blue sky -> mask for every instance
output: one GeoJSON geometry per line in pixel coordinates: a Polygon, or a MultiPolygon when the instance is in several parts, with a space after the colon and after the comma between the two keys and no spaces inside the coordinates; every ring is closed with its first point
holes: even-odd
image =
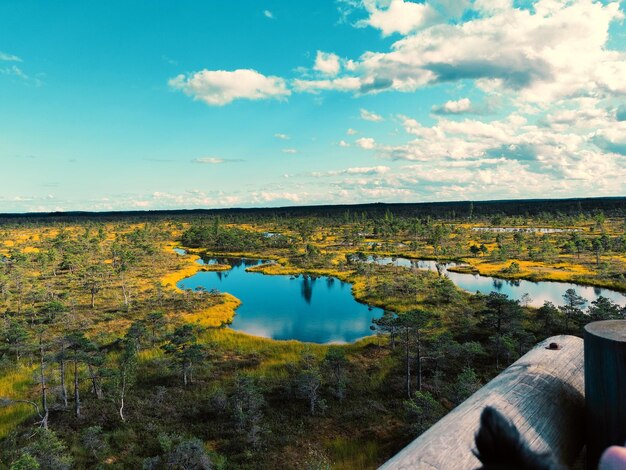
{"type": "Polygon", "coordinates": [[[67,210],[106,210],[287,205],[326,203],[403,202],[505,198],[626,195],[626,31],[622,3],[585,0],[442,0],[417,3],[403,0],[254,1],[114,0],[108,2],[3,0],[0,11],[0,212],[67,210]]]}

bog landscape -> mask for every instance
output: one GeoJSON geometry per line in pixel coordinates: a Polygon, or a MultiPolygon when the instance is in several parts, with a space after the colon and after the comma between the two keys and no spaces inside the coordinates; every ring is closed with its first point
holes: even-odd
{"type": "Polygon", "coordinates": [[[3,464],[14,467],[32,458],[44,461],[44,468],[109,466],[119,468],[375,468],[538,342],[557,333],[581,334],[581,326],[592,320],[624,318],[626,305],[626,199],[304,208],[256,211],[156,214],[85,214],[3,218],[1,231],[2,357],[0,429],[3,464]]]}
{"type": "Polygon", "coordinates": [[[171,470],[626,470],[626,153],[626,0],[0,0],[0,470],[140,469],[171,470]]]}

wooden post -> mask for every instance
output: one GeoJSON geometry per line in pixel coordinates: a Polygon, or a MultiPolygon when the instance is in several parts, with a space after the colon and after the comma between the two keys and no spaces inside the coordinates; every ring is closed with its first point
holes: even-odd
{"type": "Polygon", "coordinates": [[[583,342],[581,338],[563,335],[549,338],[539,344],[461,404],[380,468],[386,470],[414,469],[435,470],[471,470],[480,467],[480,463],[472,453],[474,447],[474,435],[478,431],[480,415],[485,406],[492,405],[512,421],[533,450],[550,451],[565,464],[570,464],[577,458],[584,443],[584,401],[583,342]],[[550,348],[550,343],[556,343],[556,347],[550,348]]]}
{"type": "Polygon", "coordinates": [[[585,326],[584,343],[585,383],[587,434],[587,468],[595,470],[602,452],[611,445],[624,445],[626,438],[626,320],[609,320],[590,323],[585,326]]]}

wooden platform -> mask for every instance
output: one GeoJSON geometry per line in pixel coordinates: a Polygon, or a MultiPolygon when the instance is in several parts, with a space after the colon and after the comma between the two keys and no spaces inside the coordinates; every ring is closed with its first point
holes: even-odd
{"type": "Polygon", "coordinates": [[[577,458],[584,443],[585,420],[583,339],[564,335],[549,338],[539,344],[452,411],[380,468],[386,470],[414,469],[437,470],[471,470],[479,467],[480,463],[472,453],[474,446],[474,436],[479,426],[479,417],[484,407],[488,405],[495,407],[512,421],[534,449],[541,451],[551,450],[563,463],[570,464],[577,458]],[[549,343],[556,343],[559,349],[548,349],[549,343]]]}

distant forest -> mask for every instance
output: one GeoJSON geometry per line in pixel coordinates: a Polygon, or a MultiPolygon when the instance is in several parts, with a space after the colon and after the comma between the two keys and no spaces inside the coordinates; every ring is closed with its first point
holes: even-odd
{"type": "Polygon", "coordinates": [[[214,216],[235,217],[241,219],[271,217],[325,217],[334,218],[343,216],[347,213],[375,218],[390,212],[397,216],[443,219],[470,218],[488,218],[498,216],[536,216],[542,214],[564,215],[568,216],[586,213],[603,212],[606,216],[617,217],[626,215],[626,197],[606,197],[600,198],[547,199],[442,202],[412,203],[380,203],[345,205],[325,205],[255,208],[202,209],[184,210],[126,211],[94,212],[83,212],[79,211],[65,212],[8,214],[0,214],[0,223],[10,221],[40,219],[48,221],[58,220],[63,221],[79,221],[92,219],[105,220],[119,220],[123,218],[142,220],[165,217],[170,218],[197,216],[214,216]]]}

